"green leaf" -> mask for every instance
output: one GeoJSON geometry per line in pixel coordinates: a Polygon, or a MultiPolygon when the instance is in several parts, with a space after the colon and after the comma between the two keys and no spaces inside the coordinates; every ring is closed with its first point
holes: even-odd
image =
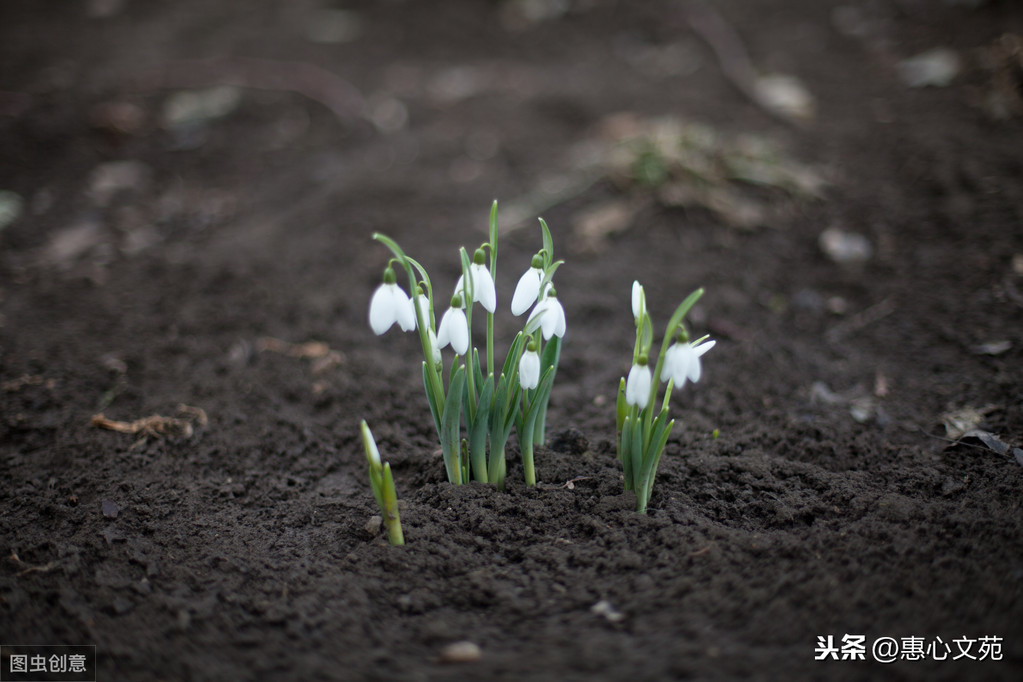
{"type": "Polygon", "coordinates": [[[514,339],[510,347],[502,369],[502,375],[509,376],[512,374],[513,370],[517,371],[518,362],[519,362],[525,337],[523,332],[519,332],[514,339]]]}
{"type": "Polygon", "coordinates": [[[489,223],[490,264],[490,271],[492,276],[496,279],[497,254],[499,233],[498,226],[498,203],[496,199],[492,203],[490,214],[489,223]]]}
{"type": "Polygon", "coordinates": [[[543,218],[539,218],[542,232],[542,238],[544,257],[544,269],[546,270],[550,265],[553,260],[554,247],[553,240],[549,227],[543,218]]]}
{"type": "Polygon", "coordinates": [[[622,432],[623,426],[629,407],[625,399],[626,380],[623,376],[620,380],[617,396],[616,407],[616,429],[619,434],[622,432]]]}
{"type": "Polygon", "coordinates": [[[455,484],[461,484],[461,473],[459,464],[460,454],[459,450],[461,406],[465,376],[465,366],[461,365],[454,373],[444,409],[441,436],[442,449],[449,481],[455,484]]]}
{"type": "Polygon", "coordinates": [[[631,453],[632,441],[632,432],[635,422],[630,416],[626,416],[622,425],[619,452],[619,457],[623,463],[624,481],[624,486],[625,490],[632,490],[634,486],[633,468],[632,465],[633,458],[631,453]]]}
{"type": "Polygon", "coordinates": [[[671,317],[666,328],[663,344],[671,344],[674,340],[674,336],[678,326],[689,311],[702,296],[704,292],[703,288],[699,288],[693,292],[680,304],[671,317]]]}
{"type": "Polygon", "coordinates": [[[489,428],[491,413],[491,405],[494,389],[494,377],[491,375],[483,382],[475,419],[469,430],[469,449],[471,468],[476,480],[482,482],[487,482],[486,451],[486,442],[489,428]]]}

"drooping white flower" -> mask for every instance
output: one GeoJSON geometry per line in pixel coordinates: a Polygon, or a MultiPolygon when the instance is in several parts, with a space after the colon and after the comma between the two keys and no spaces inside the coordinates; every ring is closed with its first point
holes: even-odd
{"type": "Polygon", "coordinates": [[[460,301],[456,302],[457,296],[452,301],[452,305],[444,314],[437,332],[437,346],[438,350],[450,344],[453,350],[459,355],[463,355],[467,352],[469,345],[469,330],[466,315],[459,305],[460,301]]]}
{"type": "MultiPolygon", "coordinates": [[[[469,267],[469,272],[472,284],[472,301],[480,303],[488,312],[492,313],[496,312],[496,288],[492,275],[484,263],[485,255],[480,248],[474,255],[473,263],[469,267]]],[[[455,288],[455,295],[464,295],[464,275],[459,278],[455,288]]]]}
{"type": "Polygon", "coordinates": [[[519,382],[522,389],[535,389],[538,384],[540,376],[540,358],[536,348],[527,349],[520,358],[519,369],[519,382]]]}
{"type": "Polygon", "coordinates": [[[631,406],[638,406],[641,410],[646,408],[649,401],[651,384],[651,371],[647,364],[641,358],[641,362],[633,365],[629,373],[626,383],[626,391],[625,396],[627,404],[631,406]]]}
{"type": "Polygon", "coordinates": [[[713,340],[709,340],[696,345],[684,341],[675,343],[666,351],[660,379],[666,382],[670,377],[676,388],[682,388],[687,380],[695,383],[699,381],[702,371],[700,358],[717,343],[713,340]]]}
{"type": "Polygon", "coordinates": [[[411,301],[402,289],[395,283],[393,271],[388,270],[390,278],[385,271],[384,281],[376,290],[371,299],[369,314],[369,320],[372,330],[378,335],[385,333],[396,321],[403,331],[413,331],[416,327],[415,316],[411,301]]]}
{"type": "Polygon", "coordinates": [[[536,302],[540,293],[540,287],[544,274],[542,269],[534,263],[520,278],[516,286],[511,303],[511,312],[516,316],[520,315],[536,302]]]}
{"type": "Polygon", "coordinates": [[[632,299],[631,297],[633,317],[637,320],[645,313],[645,295],[643,287],[638,281],[634,281],[632,287],[632,299]]]}
{"type": "Polygon", "coordinates": [[[548,287],[543,299],[535,306],[526,323],[540,316],[540,326],[544,340],[548,340],[553,336],[563,337],[566,331],[566,322],[564,310],[557,298],[553,288],[548,287]]]}

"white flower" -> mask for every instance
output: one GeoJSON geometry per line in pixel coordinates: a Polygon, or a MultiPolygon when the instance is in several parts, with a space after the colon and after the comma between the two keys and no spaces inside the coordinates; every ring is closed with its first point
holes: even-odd
{"type": "Polygon", "coordinates": [[[687,380],[695,383],[699,381],[702,371],[700,358],[717,343],[713,340],[709,340],[698,345],[694,345],[687,342],[678,342],[674,344],[666,351],[660,379],[666,382],[670,377],[676,388],[682,388],[687,380]]]}
{"type": "Polygon", "coordinates": [[[632,287],[632,311],[635,319],[638,320],[645,311],[645,295],[643,287],[638,281],[634,281],[632,287]]]}
{"type": "Polygon", "coordinates": [[[548,288],[543,300],[535,306],[527,321],[531,321],[539,316],[543,339],[548,340],[553,336],[563,337],[566,331],[566,322],[564,310],[552,289],[548,288]]]}
{"type": "Polygon", "coordinates": [[[520,278],[516,286],[511,303],[511,312],[516,316],[520,315],[536,302],[540,292],[540,287],[543,277],[543,270],[536,267],[530,267],[520,278]]]}
{"type": "Polygon", "coordinates": [[[523,354],[520,360],[519,367],[519,382],[522,389],[535,389],[538,384],[540,376],[540,358],[538,353],[535,349],[531,350],[527,349],[523,354]]]}
{"type": "Polygon", "coordinates": [[[385,282],[376,289],[371,299],[369,314],[369,320],[372,330],[378,335],[385,333],[396,321],[403,331],[413,331],[416,327],[415,316],[411,301],[402,289],[394,282],[385,282]]]}
{"type": "Polygon", "coordinates": [[[642,410],[646,407],[649,401],[651,382],[651,371],[647,364],[634,364],[630,370],[626,384],[626,401],[628,405],[637,406],[642,410]]]}
{"type": "MultiPolygon", "coordinates": [[[[496,311],[496,289],[494,281],[489,271],[484,264],[472,263],[470,267],[470,275],[473,287],[473,302],[479,302],[487,311],[492,313],[496,311]]],[[[455,287],[455,295],[462,295],[465,301],[464,282],[464,275],[459,277],[455,287]]]]}
{"type": "Polygon", "coordinates": [[[442,348],[450,344],[453,350],[459,355],[463,355],[467,352],[469,345],[469,332],[467,320],[465,313],[460,307],[450,307],[444,314],[437,332],[437,349],[442,348]]]}

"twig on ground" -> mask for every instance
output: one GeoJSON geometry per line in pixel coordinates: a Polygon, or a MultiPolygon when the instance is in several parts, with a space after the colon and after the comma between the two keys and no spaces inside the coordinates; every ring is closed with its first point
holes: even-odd
{"type": "MultiPolygon", "coordinates": [[[[131,434],[142,434],[142,440],[148,437],[180,437],[187,438],[192,436],[194,431],[192,424],[188,419],[184,419],[155,415],[138,419],[130,422],[107,419],[102,413],[92,416],[91,423],[95,427],[131,434]]],[[[206,414],[201,408],[182,405],[177,408],[178,413],[186,415],[201,426],[207,425],[208,421],[206,414]]]]}

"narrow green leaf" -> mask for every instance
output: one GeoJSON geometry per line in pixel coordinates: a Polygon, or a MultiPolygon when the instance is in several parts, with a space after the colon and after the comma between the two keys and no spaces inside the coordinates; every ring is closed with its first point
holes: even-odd
{"type": "Polygon", "coordinates": [[[674,341],[674,336],[678,326],[689,311],[702,296],[704,292],[703,288],[699,288],[693,292],[680,304],[671,317],[666,327],[665,335],[663,343],[668,345],[674,341]]]}
{"type": "Polygon", "coordinates": [[[459,463],[460,456],[459,447],[461,404],[463,397],[463,386],[465,379],[465,368],[462,364],[454,373],[444,409],[441,437],[442,449],[449,481],[455,484],[461,484],[461,473],[459,463]]]}
{"type": "Polygon", "coordinates": [[[632,490],[634,486],[634,482],[631,449],[634,420],[627,415],[623,422],[620,440],[619,453],[618,453],[623,465],[624,479],[624,486],[625,490],[632,490]]]}
{"type": "Polygon", "coordinates": [[[502,374],[507,376],[511,374],[513,368],[517,368],[520,358],[524,341],[524,334],[520,331],[514,339],[508,351],[502,370],[502,374]]]}
{"type": "Polygon", "coordinates": [[[494,387],[494,377],[489,375],[483,384],[476,413],[476,417],[470,428],[469,435],[469,454],[472,472],[476,481],[487,482],[486,451],[486,444],[489,428],[494,387]]]}
{"type": "Polygon", "coordinates": [[[544,269],[546,270],[550,265],[553,260],[554,247],[553,240],[549,227],[543,218],[539,218],[542,232],[542,238],[544,257],[544,269]]]}

